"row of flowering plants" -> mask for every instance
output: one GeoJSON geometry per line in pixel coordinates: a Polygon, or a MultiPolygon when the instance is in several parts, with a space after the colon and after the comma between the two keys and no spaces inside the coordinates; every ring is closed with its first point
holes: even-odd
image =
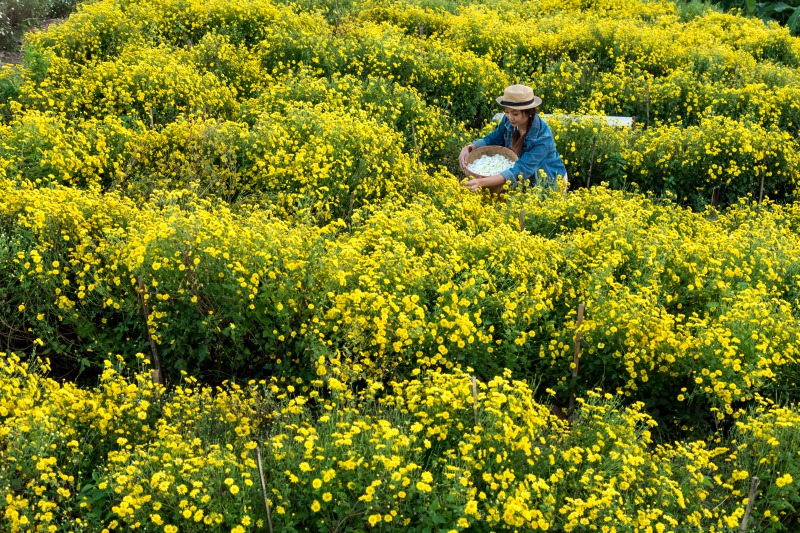
{"type": "Polygon", "coordinates": [[[689,15],[670,2],[643,3],[632,1],[583,9],[545,4],[534,19],[510,6],[504,7],[529,25],[511,24],[493,8],[467,4],[451,12],[394,2],[357,2],[326,16],[326,5],[287,4],[258,0],[188,4],[150,0],[123,3],[99,2],[84,5],[62,25],[28,36],[25,66],[0,70],[0,114],[5,142],[0,153],[0,172],[17,178],[125,189],[130,196],[145,201],[156,187],[188,187],[229,200],[256,196],[293,215],[297,197],[312,195],[317,187],[342,187],[330,197],[342,206],[318,206],[322,222],[350,212],[350,201],[380,198],[392,192],[391,186],[367,193],[366,177],[353,168],[330,166],[328,150],[370,158],[362,170],[374,174],[377,168],[397,175],[392,183],[406,182],[408,162],[394,155],[389,145],[400,146],[413,163],[456,170],[454,154],[497,109],[493,99],[508,83],[526,82],[545,98],[544,110],[573,115],[620,115],[636,117],[636,132],[609,132],[593,123],[562,124],[556,141],[576,186],[608,181],[616,188],[633,182],[652,192],[671,191],[682,203],[700,207],[709,201],[714,187],[721,188],[720,202],[728,205],[744,194],[762,194],[785,198],[793,193],[800,165],[796,137],[800,120],[798,89],[800,46],[784,29],[709,11],[689,15]],[[330,149],[295,153],[307,136],[319,136],[330,149]],[[286,195],[262,196],[289,183],[298,187],[286,195]]]}
{"type": "Polygon", "coordinates": [[[369,378],[404,376],[414,367],[472,367],[485,378],[510,369],[524,379],[546,379],[565,402],[569,387],[578,304],[587,307],[582,327],[584,358],[578,384],[581,390],[599,384],[647,404],[669,420],[713,423],[730,417],[735,407],[759,394],[796,394],[798,363],[797,274],[798,209],[745,202],[724,213],[697,214],[640,195],[615,192],[602,187],[562,195],[512,191],[501,208],[452,184],[451,194],[432,199],[424,195],[356,211],[349,226],[342,220],[326,225],[288,223],[262,209],[244,215],[184,193],[164,193],[158,203],[141,207],[112,193],[6,185],[0,205],[1,312],[6,319],[5,345],[51,355],[55,366],[67,373],[98,367],[109,354],[156,353],[171,380],[183,369],[212,380],[234,375],[282,375],[308,378],[339,361],[349,363],[357,374],[369,378]],[[674,410],[676,399],[691,408],[674,410]]]}
{"type": "Polygon", "coordinates": [[[759,409],[738,418],[732,438],[719,433],[712,444],[700,439],[653,446],[652,432],[658,425],[636,404],[623,408],[615,395],[590,392],[579,400],[570,423],[553,416],[546,404],[537,403],[529,386],[508,374],[473,383],[466,371],[426,371],[401,382],[368,381],[357,387],[330,375],[308,381],[297,378],[228,383],[213,389],[186,375],[168,391],[153,382],[139,353],[140,372],[134,374],[118,361],[107,363],[97,387],[82,389],[47,378],[47,365],[30,366],[13,354],[0,354],[0,433],[4,442],[0,472],[0,521],[6,531],[262,531],[269,527],[282,531],[515,531],[519,529],[577,531],[605,527],[628,531],[731,531],[744,515],[751,475],[762,480],[752,516],[760,531],[791,530],[798,483],[797,443],[800,436],[800,416],[795,409],[762,403],[759,409]]]}

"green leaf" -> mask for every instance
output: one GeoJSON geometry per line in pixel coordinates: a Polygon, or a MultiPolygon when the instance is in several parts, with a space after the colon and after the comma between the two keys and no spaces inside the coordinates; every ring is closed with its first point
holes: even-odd
{"type": "Polygon", "coordinates": [[[775,13],[780,13],[787,10],[792,11],[796,9],[794,7],[782,2],[773,2],[761,4],[761,15],[769,15],[775,13]]]}
{"type": "Polygon", "coordinates": [[[751,15],[755,13],[756,7],[756,0],[746,0],[746,3],[747,13],[751,15]]]}
{"type": "Polygon", "coordinates": [[[796,36],[800,34],[800,7],[794,8],[794,12],[788,20],[787,22],[787,26],[790,30],[791,34],[796,36]]]}

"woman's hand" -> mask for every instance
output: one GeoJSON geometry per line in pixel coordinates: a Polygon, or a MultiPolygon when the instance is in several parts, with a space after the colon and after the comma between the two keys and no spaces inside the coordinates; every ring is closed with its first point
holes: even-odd
{"type": "Polygon", "coordinates": [[[502,188],[505,182],[505,177],[501,174],[497,174],[487,177],[473,178],[461,184],[473,192],[477,192],[481,188],[487,188],[495,192],[499,192],[502,188]]]}
{"type": "Polygon", "coordinates": [[[469,180],[461,183],[464,186],[472,192],[477,192],[480,187],[482,186],[482,182],[483,178],[474,178],[469,180]]]}
{"type": "Polygon", "coordinates": [[[459,163],[462,170],[466,170],[467,164],[467,159],[470,152],[476,148],[474,144],[470,144],[464,147],[463,147],[460,153],[459,158],[459,163]]]}

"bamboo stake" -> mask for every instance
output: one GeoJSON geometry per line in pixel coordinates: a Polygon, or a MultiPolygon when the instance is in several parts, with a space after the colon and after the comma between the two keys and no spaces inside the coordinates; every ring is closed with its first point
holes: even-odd
{"type": "MultiPolygon", "coordinates": [[[[341,13],[339,5],[338,0],[334,0],[334,5],[336,13],[336,18],[334,24],[334,35],[335,35],[341,23],[341,13]]],[[[288,4],[288,0],[285,0],[286,4],[287,6],[288,4]]]]}
{"type": "Polygon", "coordinates": [[[415,158],[418,165],[421,165],[420,160],[419,149],[416,136],[414,123],[412,121],[411,126],[412,138],[414,146],[415,158]]]}
{"type": "Polygon", "coordinates": [[[263,496],[266,510],[268,527],[270,533],[273,533],[273,528],[271,520],[271,514],[263,469],[260,447],[256,445],[256,451],[258,467],[262,491],[263,496]]]}
{"type": "Polygon", "coordinates": [[[570,387],[570,393],[568,410],[571,416],[574,405],[575,395],[575,391],[577,380],[578,371],[581,336],[581,327],[583,319],[585,306],[582,302],[578,307],[578,315],[576,327],[574,355],[574,366],[572,372],[572,381],[570,387]]]}
{"type": "Polygon", "coordinates": [[[151,348],[153,369],[151,375],[153,382],[162,385],[164,384],[161,366],[155,343],[150,331],[149,318],[149,307],[144,296],[144,285],[141,275],[137,276],[139,295],[145,318],[145,324],[147,336],[151,348]]]}
{"type": "Polygon", "coordinates": [[[473,404],[475,421],[475,425],[478,426],[477,413],[478,403],[476,377],[471,375],[471,383],[473,400],[473,404]]]}
{"type": "Polygon", "coordinates": [[[746,509],[744,516],[740,525],[739,532],[741,533],[745,533],[747,529],[749,520],[753,509],[755,500],[756,492],[757,487],[760,481],[758,477],[753,476],[751,480],[751,486],[746,509]]]}

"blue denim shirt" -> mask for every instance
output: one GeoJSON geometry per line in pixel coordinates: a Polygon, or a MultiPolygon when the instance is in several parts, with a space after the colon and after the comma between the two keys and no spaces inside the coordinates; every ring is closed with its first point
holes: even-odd
{"type": "MultiPolygon", "coordinates": [[[[558,179],[563,179],[567,174],[565,166],[556,149],[552,133],[545,121],[540,118],[537,113],[525,137],[523,152],[517,162],[509,169],[501,173],[506,181],[510,181],[516,186],[518,176],[522,175],[523,180],[530,180],[537,185],[555,187],[558,179]],[[540,175],[539,169],[544,172],[544,176],[540,175]]],[[[484,138],[473,142],[477,148],[488,145],[504,146],[508,148],[512,147],[512,136],[514,129],[505,115],[498,126],[484,138]]]]}

